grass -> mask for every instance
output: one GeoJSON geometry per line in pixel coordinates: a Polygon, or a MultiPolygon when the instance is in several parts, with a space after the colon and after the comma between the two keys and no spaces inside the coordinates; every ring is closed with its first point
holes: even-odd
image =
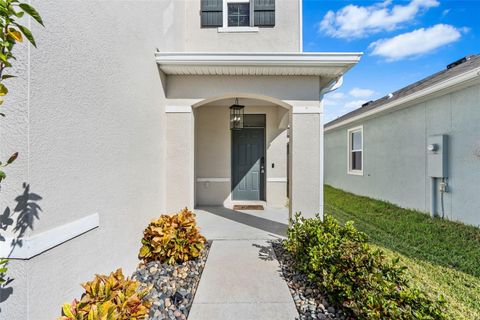
{"type": "Polygon", "coordinates": [[[403,209],[389,203],[355,195],[329,186],[325,186],[325,199],[326,213],[332,215],[342,223],[349,221],[354,221],[356,228],[366,233],[374,246],[380,248],[390,257],[398,257],[401,263],[407,266],[412,283],[434,296],[441,294],[447,299],[447,306],[446,311],[451,319],[480,319],[480,229],[475,227],[436,218],[432,219],[426,214],[413,210],[403,209]]]}

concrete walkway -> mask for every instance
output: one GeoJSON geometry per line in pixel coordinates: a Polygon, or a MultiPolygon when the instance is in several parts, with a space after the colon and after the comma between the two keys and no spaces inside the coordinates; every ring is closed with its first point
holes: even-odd
{"type": "Polygon", "coordinates": [[[277,320],[293,320],[299,316],[288,288],[280,273],[280,269],[272,248],[268,241],[283,236],[287,228],[288,214],[287,209],[268,209],[264,211],[250,211],[238,212],[223,208],[205,208],[196,211],[199,224],[207,238],[213,241],[207,262],[192,307],[189,320],[227,320],[231,319],[240,320],[268,319],[277,320]]]}

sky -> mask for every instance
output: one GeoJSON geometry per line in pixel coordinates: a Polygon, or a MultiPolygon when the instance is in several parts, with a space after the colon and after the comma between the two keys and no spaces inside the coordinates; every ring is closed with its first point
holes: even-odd
{"type": "Polygon", "coordinates": [[[444,69],[450,63],[471,54],[480,54],[480,0],[425,0],[389,1],[303,0],[303,44],[305,52],[363,52],[364,54],[359,64],[344,76],[344,84],[337,91],[327,94],[324,100],[326,122],[330,121],[361,106],[365,102],[379,98],[444,69]]]}

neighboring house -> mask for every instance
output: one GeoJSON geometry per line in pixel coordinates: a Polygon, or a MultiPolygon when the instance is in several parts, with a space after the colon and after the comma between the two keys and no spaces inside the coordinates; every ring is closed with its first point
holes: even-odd
{"type": "Polygon", "coordinates": [[[8,178],[2,183],[1,198],[2,220],[0,255],[12,257],[8,275],[15,280],[0,289],[1,319],[43,320],[56,318],[62,303],[80,295],[80,283],[92,278],[94,273],[107,273],[121,266],[129,273],[135,268],[142,230],[152,218],[187,207],[259,202],[267,206],[284,206],[287,200],[286,191],[289,182],[290,210],[308,215],[323,212],[323,113],[321,98],[323,94],[338,87],[344,74],[359,61],[359,53],[302,53],[302,4],[300,0],[256,0],[46,1],[32,0],[47,25],[45,29],[31,24],[39,49],[17,48],[17,78],[10,80],[10,93],[5,105],[7,118],[1,121],[1,159],[18,150],[21,156],[8,170],[8,178]],[[230,107],[236,103],[246,107],[232,117],[230,107]]]}
{"type": "Polygon", "coordinates": [[[469,224],[480,226],[480,56],[476,55],[459,60],[440,72],[375,101],[366,104],[362,107],[326,124],[325,129],[325,180],[327,184],[358,194],[389,201],[403,207],[412,208],[469,224]]]}

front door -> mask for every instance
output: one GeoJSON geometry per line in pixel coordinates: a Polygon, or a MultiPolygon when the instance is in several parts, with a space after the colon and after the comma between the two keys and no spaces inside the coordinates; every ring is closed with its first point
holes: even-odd
{"type": "Polygon", "coordinates": [[[264,191],[265,181],[265,145],[264,128],[246,128],[232,131],[232,200],[265,200],[264,191]]]}

